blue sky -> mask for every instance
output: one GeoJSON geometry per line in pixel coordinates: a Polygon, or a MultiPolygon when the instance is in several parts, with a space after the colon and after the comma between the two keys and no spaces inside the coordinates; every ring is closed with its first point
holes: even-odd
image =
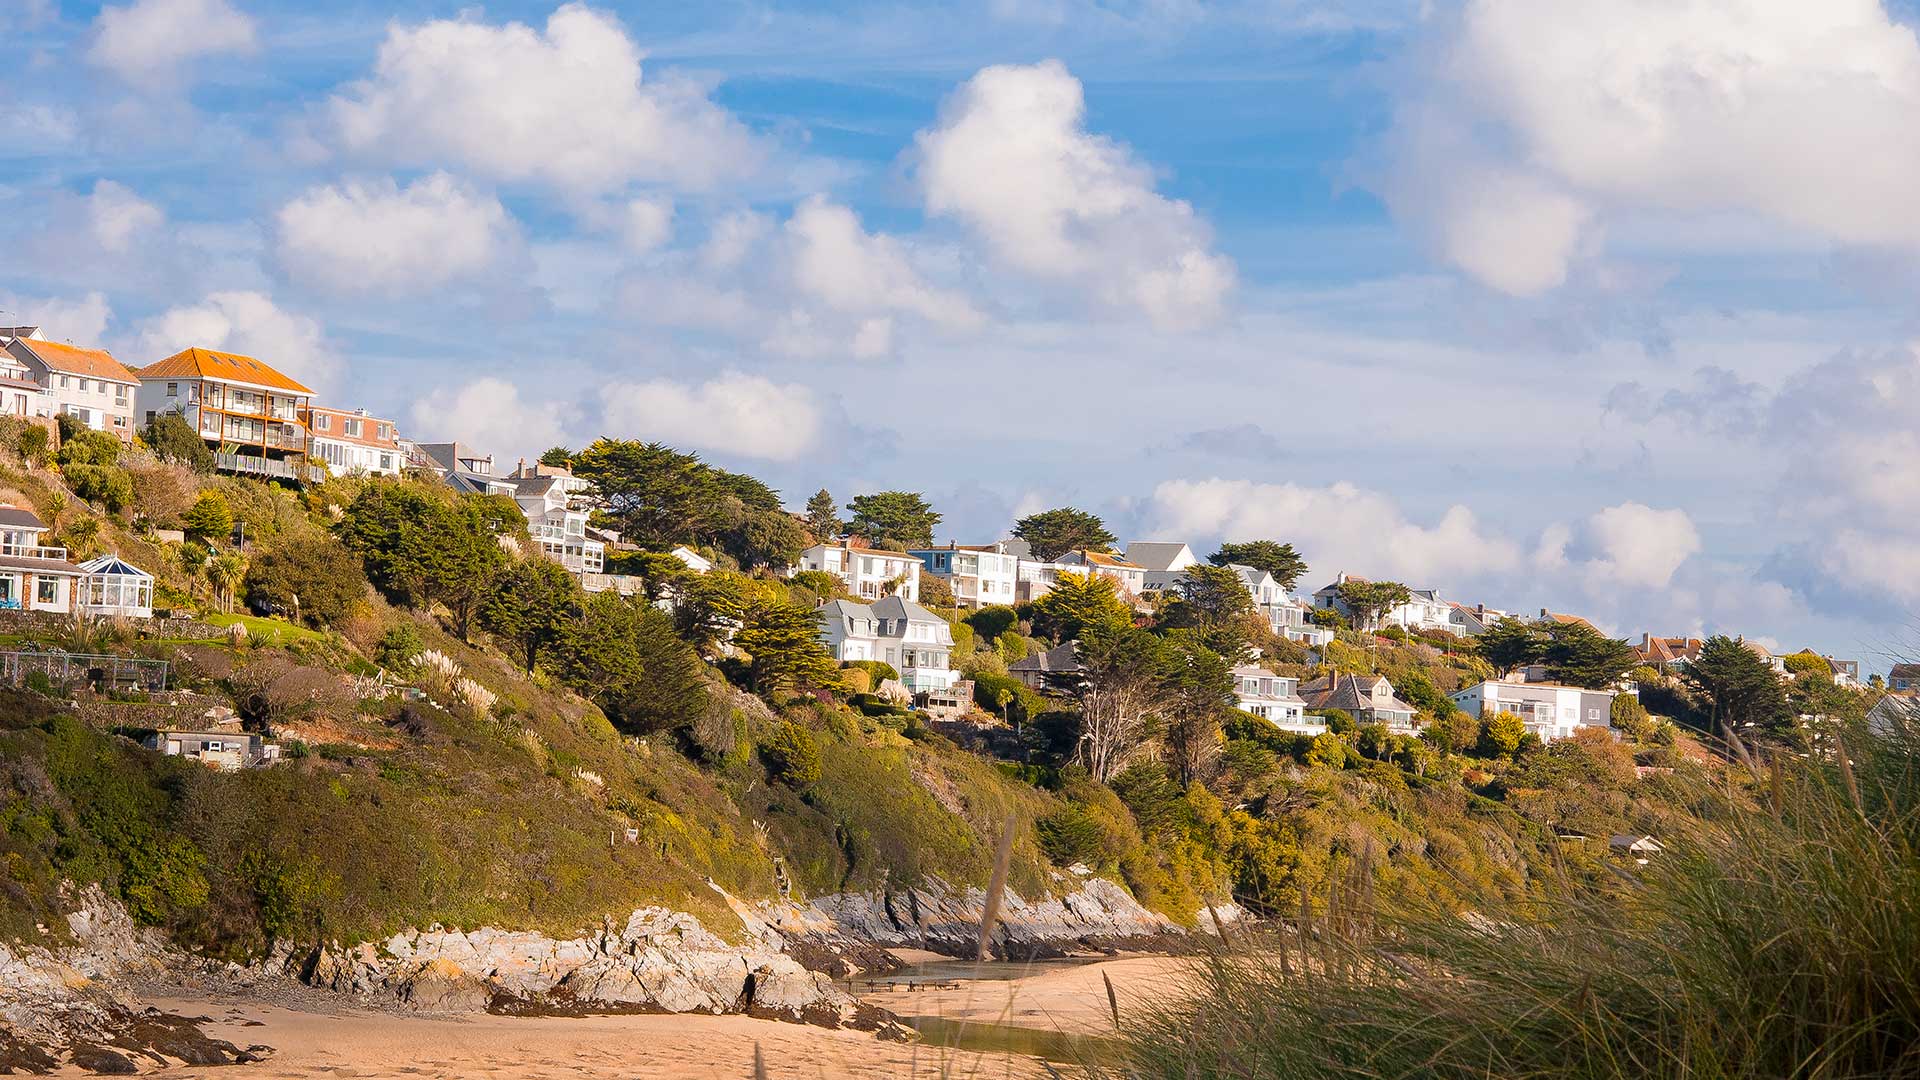
{"type": "Polygon", "coordinates": [[[1019,513],[1069,502],[1102,512],[1125,538],[1289,538],[1310,557],[1310,586],[1337,571],[1398,578],[1470,603],[1580,611],[1623,636],[1727,631],[1885,664],[1920,600],[1920,363],[1914,354],[1920,178],[1920,57],[1911,5],[1867,0],[1539,0],[900,4],[283,3],[266,0],[6,1],[0,19],[14,59],[0,78],[0,308],[141,365],[191,343],[251,352],[307,378],[330,403],[381,411],[417,437],[470,439],[508,459],[604,434],[661,439],[770,479],[796,504],[813,491],[924,490],[948,517],[941,539],[990,540],[1019,513]]]}

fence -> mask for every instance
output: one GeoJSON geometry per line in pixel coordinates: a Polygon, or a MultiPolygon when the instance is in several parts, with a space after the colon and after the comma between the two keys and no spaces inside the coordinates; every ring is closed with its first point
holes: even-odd
{"type": "Polygon", "coordinates": [[[0,653],[0,678],[15,686],[24,685],[30,676],[36,673],[44,675],[53,685],[65,687],[84,682],[103,691],[135,691],[158,692],[166,688],[169,664],[165,661],[119,656],[70,653],[58,650],[8,652],[0,653]]]}

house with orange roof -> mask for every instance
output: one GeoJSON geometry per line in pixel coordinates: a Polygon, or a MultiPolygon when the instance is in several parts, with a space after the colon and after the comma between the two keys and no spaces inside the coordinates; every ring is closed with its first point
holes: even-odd
{"type": "Polygon", "coordinates": [[[1055,564],[1078,573],[1095,574],[1112,578],[1127,595],[1136,597],[1145,591],[1147,569],[1120,556],[1084,549],[1065,552],[1055,560],[1055,564]]]}
{"type": "Polygon", "coordinates": [[[216,450],[216,468],[230,472],[308,483],[325,479],[327,470],[309,461],[310,435],[305,419],[311,408],[312,390],[254,357],[193,347],[140,369],[137,409],[146,423],[167,412],[176,412],[216,450]]]}
{"type": "Polygon", "coordinates": [[[103,349],[87,348],[47,340],[39,329],[22,327],[0,339],[5,358],[0,363],[0,410],[13,415],[49,417],[67,415],[91,430],[110,432],[125,442],[133,440],[137,376],[103,349]]]}
{"type": "Polygon", "coordinates": [[[408,462],[394,421],[371,416],[366,410],[347,410],[308,405],[300,414],[309,432],[308,458],[314,463],[322,465],[335,477],[349,474],[395,476],[403,471],[408,462]]]}
{"type": "Polygon", "coordinates": [[[1642,664],[1668,671],[1679,671],[1697,658],[1704,644],[1703,639],[1688,637],[1657,637],[1643,632],[1643,641],[1633,649],[1642,664]]]}

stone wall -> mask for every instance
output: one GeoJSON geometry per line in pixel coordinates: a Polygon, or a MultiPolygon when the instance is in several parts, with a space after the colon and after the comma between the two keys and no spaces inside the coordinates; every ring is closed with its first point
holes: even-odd
{"type": "MultiPolygon", "coordinates": [[[[8,609],[0,609],[0,633],[19,634],[52,638],[70,633],[74,626],[74,615],[65,613],[8,609]]],[[[157,617],[152,619],[129,619],[129,624],[144,637],[211,641],[225,639],[230,631],[224,628],[186,617],[157,617]]]]}
{"type": "Polygon", "coordinates": [[[196,731],[213,730],[209,712],[232,716],[231,702],[219,696],[180,691],[155,694],[150,702],[122,702],[86,697],[75,700],[72,707],[74,712],[91,725],[102,728],[122,727],[196,731]]]}

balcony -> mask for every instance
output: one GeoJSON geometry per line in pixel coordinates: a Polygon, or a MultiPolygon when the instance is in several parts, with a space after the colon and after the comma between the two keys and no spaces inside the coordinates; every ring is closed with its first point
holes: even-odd
{"type": "Polygon", "coordinates": [[[220,471],[263,477],[271,479],[283,479],[302,484],[323,482],[326,478],[326,470],[319,466],[251,455],[215,453],[215,468],[220,471]]]}
{"type": "Polygon", "coordinates": [[[63,547],[8,544],[0,544],[0,556],[68,561],[68,549],[63,547]]]}

